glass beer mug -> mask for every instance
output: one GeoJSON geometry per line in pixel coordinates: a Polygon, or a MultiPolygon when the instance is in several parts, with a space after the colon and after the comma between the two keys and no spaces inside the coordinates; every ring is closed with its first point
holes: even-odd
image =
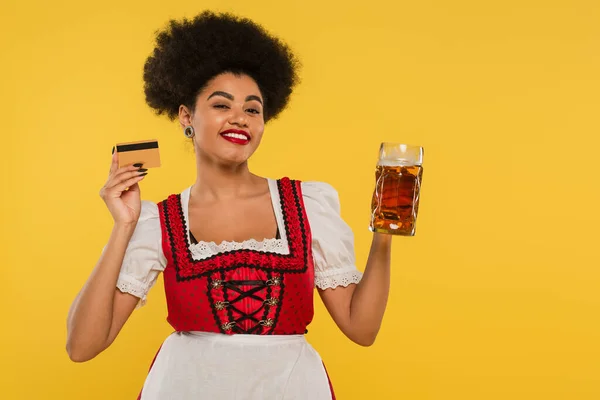
{"type": "Polygon", "coordinates": [[[423,169],[422,165],[423,157],[423,147],[394,143],[382,143],[380,147],[379,158],[376,169],[376,185],[372,200],[370,230],[376,232],[414,237],[418,210],[423,169]]]}

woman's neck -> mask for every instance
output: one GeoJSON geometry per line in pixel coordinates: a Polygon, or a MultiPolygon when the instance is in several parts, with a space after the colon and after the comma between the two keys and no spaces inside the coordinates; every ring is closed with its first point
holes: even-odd
{"type": "Polygon", "coordinates": [[[247,162],[234,166],[226,166],[202,160],[197,156],[197,178],[191,190],[191,195],[197,202],[206,203],[231,200],[237,198],[249,196],[256,192],[256,188],[264,179],[252,174],[249,170],[247,162]]]}

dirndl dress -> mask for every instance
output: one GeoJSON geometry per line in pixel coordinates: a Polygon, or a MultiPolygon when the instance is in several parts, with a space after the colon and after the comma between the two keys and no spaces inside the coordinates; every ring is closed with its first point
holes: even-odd
{"type": "Polygon", "coordinates": [[[138,398],[144,400],[186,399],[237,400],[293,399],[328,400],[336,398],[323,361],[304,336],[313,317],[313,296],[315,287],[324,289],[358,283],[362,276],[355,266],[353,233],[341,217],[337,192],[330,185],[320,182],[302,182],[284,178],[277,180],[269,179],[269,188],[278,228],[278,237],[261,241],[210,243],[196,241],[189,229],[188,203],[191,187],[158,203],[143,201],[141,215],[126,252],[117,284],[118,289],[141,298],[138,307],[144,305],[148,293],[162,271],[168,313],[167,320],[175,331],[164,341],[151,363],[150,369],[138,398]]]}

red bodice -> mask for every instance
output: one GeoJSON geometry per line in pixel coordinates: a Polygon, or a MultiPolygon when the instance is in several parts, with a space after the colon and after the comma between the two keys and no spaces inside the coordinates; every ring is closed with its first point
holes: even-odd
{"type": "Polygon", "coordinates": [[[313,317],[314,270],[311,248],[311,233],[303,202],[300,182],[283,178],[277,182],[282,212],[290,254],[280,254],[254,250],[239,250],[229,251],[201,260],[194,260],[191,253],[180,195],[172,195],[158,204],[162,234],[162,244],[167,263],[164,273],[164,281],[168,313],[167,321],[178,331],[197,331],[252,334],[303,334],[313,317]]]}

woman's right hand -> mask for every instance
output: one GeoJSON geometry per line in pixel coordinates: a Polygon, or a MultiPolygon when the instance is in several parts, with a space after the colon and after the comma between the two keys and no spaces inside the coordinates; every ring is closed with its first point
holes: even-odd
{"type": "Polygon", "coordinates": [[[112,157],[112,162],[109,175],[106,183],[101,189],[99,194],[106,204],[114,220],[115,224],[136,224],[139,218],[141,210],[141,200],[140,189],[138,184],[147,174],[146,169],[142,169],[140,164],[131,165],[118,168],[118,154],[115,150],[112,157]]]}

